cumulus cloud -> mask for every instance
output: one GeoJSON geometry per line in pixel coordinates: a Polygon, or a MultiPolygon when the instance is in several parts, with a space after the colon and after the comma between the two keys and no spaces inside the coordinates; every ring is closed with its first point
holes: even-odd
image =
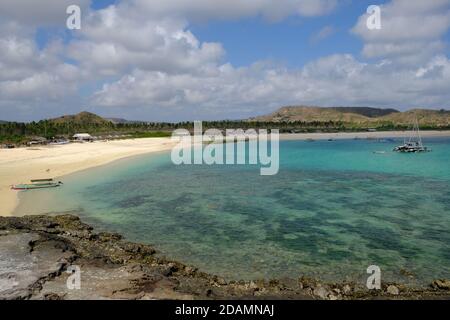
{"type": "Polygon", "coordinates": [[[406,64],[413,64],[422,63],[444,48],[444,44],[441,38],[447,31],[450,26],[450,0],[431,0],[425,1],[393,0],[393,1],[381,6],[381,30],[369,30],[366,25],[368,14],[362,15],[352,30],[354,33],[362,38],[364,42],[363,55],[369,58],[390,58],[406,64]]]}
{"type": "MultiPolygon", "coordinates": [[[[362,61],[350,54],[337,54],[315,59],[301,68],[293,69],[262,61],[238,68],[227,62],[225,48],[219,42],[203,42],[190,31],[190,19],[234,19],[252,16],[261,16],[272,20],[291,15],[316,15],[326,13],[334,7],[335,1],[284,0],[274,1],[265,0],[243,1],[169,0],[162,2],[134,0],[121,2],[103,9],[83,11],[82,29],[74,32],[69,41],[55,40],[39,47],[35,40],[36,23],[45,18],[54,25],[59,23],[56,12],[44,13],[30,24],[25,22],[26,16],[5,7],[5,2],[14,7],[13,1],[2,2],[3,8],[9,10],[8,18],[0,23],[0,112],[17,115],[17,108],[30,115],[57,114],[80,111],[88,105],[101,114],[114,114],[137,119],[166,120],[240,118],[268,112],[281,105],[308,104],[328,106],[343,105],[361,105],[391,107],[450,107],[450,61],[443,53],[443,36],[448,29],[449,0],[423,1],[394,0],[382,7],[382,30],[373,32],[365,28],[365,15],[361,16],[352,31],[364,41],[363,53],[370,61],[362,61]],[[410,23],[417,24],[418,29],[411,28],[410,23]]],[[[331,26],[319,30],[317,37],[322,40],[334,32],[331,26]]]]}
{"type": "Polygon", "coordinates": [[[84,11],[88,10],[91,0],[37,0],[33,1],[27,0],[2,0],[0,3],[0,20],[11,20],[22,24],[29,27],[38,26],[59,25],[64,28],[67,17],[66,8],[70,5],[78,5],[84,11]]]}
{"type": "Polygon", "coordinates": [[[182,72],[203,72],[209,69],[224,57],[224,50],[221,44],[217,43],[200,42],[187,28],[186,21],[172,18],[165,18],[150,20],[145,15],[135,16],[130,12],[128,7],[121,7],[111,6],[105,9],[92,13],[85,21],[82,29],[78,34],[79,38],[70,44],[67,51],[70,57],[80,62],[84,69],[103,75],[117,75],[137,67],[144,70],[173,73],[182,72]]]}
{"type": "Polygon", "coordinates": [[[152,111],[176,107],[181,105],[200,114],[204,113],[218,117],[240,114],[249,115],[268,111],[282,104],[296,104],[301,103],[327,106],[344,105],[402,106],[408,100],[410,106],[442,106],[450,96],[445,87],[450,86],[450,62],[445,56],[440,56],[423,67],[409,70],[398,70],[394,72],[391,63],[366,64],[358,61],[351,55],[332,55],[307,64],[304,68],[295,71],[284,68],[277,68],[269,64],[259,63],[245,68],[234,68],[229,65],[219,66],[217,74],[210,76],[185,74],[181,75],[170,75],[165,73],[136,71],[111,84],[106,85],[94,95],[93,102],[98,105],[133,109],[137,106],[152,111]]]}
{"type": "MultiPolygon", "coordinates": [[[[30,114],[42,112],[45,107],[51,104],[61,104],[77,94],[80,75],[80,71],[76,66],[66,63],[62,57],[64,46],[59,40],[52,41],[43,48],[38,47],[32,34],[18,26],[17,33],[0,33],[0,119],[5,114],[17,114],[25,111],[30,114]]],[[[4,30],[11,24],[0,24],[0,29],[4,30]]]]}

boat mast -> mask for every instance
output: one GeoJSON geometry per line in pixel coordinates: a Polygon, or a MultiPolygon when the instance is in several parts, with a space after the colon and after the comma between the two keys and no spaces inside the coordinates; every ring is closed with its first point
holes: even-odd
{"type": "Polygon", "coordinates": [[[417,130],[417,134],[419,146],[422,147],[422,141],[420,133],[419,124],[417,117],[416,115],[415,119],[415,123],[417,130]]]}

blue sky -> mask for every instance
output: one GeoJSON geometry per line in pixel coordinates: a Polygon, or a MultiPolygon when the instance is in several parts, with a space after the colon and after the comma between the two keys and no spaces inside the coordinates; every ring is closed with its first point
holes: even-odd
{"type": "Polygon", "coordinates": [[[353,5],[344,5],[336,10],[333,14],[322,17],[291,17],[280,22],[271,22],[259,17],[236,21],[200,23],[194,24],[190,29],[201,39],[207,41],[220,41],[227,50],[227,59],[237,66],[244,66],[259,60],[274,60],[282,62],[294,67],[299,67],[316,58],[336,53],[346,53],[359,54],[363,43],[354,35],[349,32],[357,19],[367,8],[369,1],[353,1],[353,5]],[[314,35],[327,26],[333,27],[333,34],[322,40],[314,42],[314,35]]]}
{"type": "MultiPolygon", "coordinates": [[[[329,15],[316,17],[289,17],[280,21],[273,22],[259,16],[229,21],[194,21],[190,23],[189,28],[200,41],[217,42],[222,43],[227,53],[225,59],[237,67],[249,65],[259,60],[269,60],[287,65],[291,67],[299,67],[316,58],[338,53],[350,53],[356,55],[360,53],[362,46],[362,40],[350,32],[358,17],[365,12],[367,8],[373,1],[354,1],[349,0],[337,7],[335,11],[329,15]],[[326,27],[330,27],[334,30],[326,38],[314,41],[314,36],[326,27]]],[[[71,39],[72,33],[66,30],[61,30],[55,26],[51,28],[40,28],[36,34],[36,41],[41,48],[57,35],[67,40],[71,39]]],[[[116,0],[96,0],[91,3],[91,8],[96,10],[105,8],[119,2],[116,0]]],[[[387,1],[377,1],[377,4],[382,4],[387,1]]]]}
{"type": "Polygon", "coordinates": [[[102,115],[137,119],[171,121],[202,119],[238,119],[266,113],[285,105],[354,106],[369,106],[405,110],[413,108],[450,108],[450,62],[449,58],[450,0],[386,0],[378,2],[349,0],[256,0],[249,2],[234,0],[166,0],[162,2],[155,0],[39,0],[39,7],[31,0],[3,0],[0,5],[0,120],[31,120],[88,110],[102,115]],[[82,8],[82,30],[69,30],[65,27],[66,7],[74,2],[82,8]],[[367,7],[372,4],[380,5],[382,29],[373,31],[366,27],[367,7]],[[23,11],[24,5],[34,5],[33,11],[23,11]]]}

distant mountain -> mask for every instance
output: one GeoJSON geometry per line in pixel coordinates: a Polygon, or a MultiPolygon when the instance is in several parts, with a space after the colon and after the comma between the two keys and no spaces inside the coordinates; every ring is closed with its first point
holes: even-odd
{"type": "Polygon", "coordinates": [[[249,120],[254,121],[277,122],[285,122],[302,121],[306,122],[319,121],[332,121],[355,122],[366,122],[369,118],[361,114],[362,113],[349,112],[344,108],[328,108],[304,106],[289,106],[287,107],[283,107],[270,114],[249,119],[249,120]]]}
{"type": "Polygon", "coordinates": [[[93,113],[92,113],[84,111],[74,115],[65,115],[57,118],[51,119],[48,121],[58,124],[72,123],[84,125],[85,124],[95,124],[102,125],[109,124],[112,122],[99,116],[93,113]]]}
{"type": "Polygon", "coordinates": [[[274,122],[290,122],[299,121],[308,122],[319,121],[323,122],[330,121],[339,121],[347,123],[372,125],[377,125],[389,122],[398,125],[407,125],[412,124],[416,116],[420,125],[437,126],[450,126],[450,111],[441,110],[416,109],[403,112],[393,109],[384,109],[361,107],[337,107],[327,108],[303,106],[297,107],[283,107],[270,114],[249,119],[249,121],[274,122]]]}
{"type": "Polygon", "coordinates": [[[346,113],[353,113],[372,118],[384,116],[395,113],[399,113],[399,111],[395,109],[383,109],[379,108],[363,107],[333,107],[329,109],[331,109],[339,112],[346,113]]]}
{"type": "Polygon", "coordinates": [[[121,118],[104,118],[107,120],[115,124],[127,124],[136,123],[140,123],[143,121],[137,121],[129,120],[121,118]]]}
{"type": "Polygon", "coordinates": [[[377,118],[377,120],[382,121],[389,121],[398,124],[404,124],[404,125],[413,123],[414,119],[417,117],[420,125],[437,126],[450,126],[450,111],[448,110],[413,109],[408,111],[392,114],[385,116],[377,118]]]}
{"type": "Polygon", "coordinates": [[[0,124],[4,124],[8,122],[9,121],[6,121],[0,120],[0,124]]]}

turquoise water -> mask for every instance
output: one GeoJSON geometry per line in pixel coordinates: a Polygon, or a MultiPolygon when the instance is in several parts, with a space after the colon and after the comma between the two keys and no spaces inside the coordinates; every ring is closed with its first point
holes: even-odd
{"type": "Polygon", "coordinates": [[[220,166],[194,165],[176,166],[172,164],[168,153],[152,154],[119,161],[103,167],[88,170],[66,177],[64,186],[58,190],[41,190],[22,193],[17,214],[51,212],[76,211],[86,221],[99,228],[124,234],[129,240],[151,243],[167,256],[230,279],[280,278],[306,275],[334,281],[365,279],[367,266],[374,264],[381,267],[383,279],[424,284],[436,278],[450,278],[450,139],[426,139],[433,152],[420,154],[400,154],[389,151],[399,142],[381,142],[365,140],[317,141],[280,141],[280,172],[274,176],[259,176],[259,166],[220,166]],[[401,274],[402,269],[414,274],[413,280],[401,274]],[[386,154],[373,154],[384,149],[386,154]]]}

